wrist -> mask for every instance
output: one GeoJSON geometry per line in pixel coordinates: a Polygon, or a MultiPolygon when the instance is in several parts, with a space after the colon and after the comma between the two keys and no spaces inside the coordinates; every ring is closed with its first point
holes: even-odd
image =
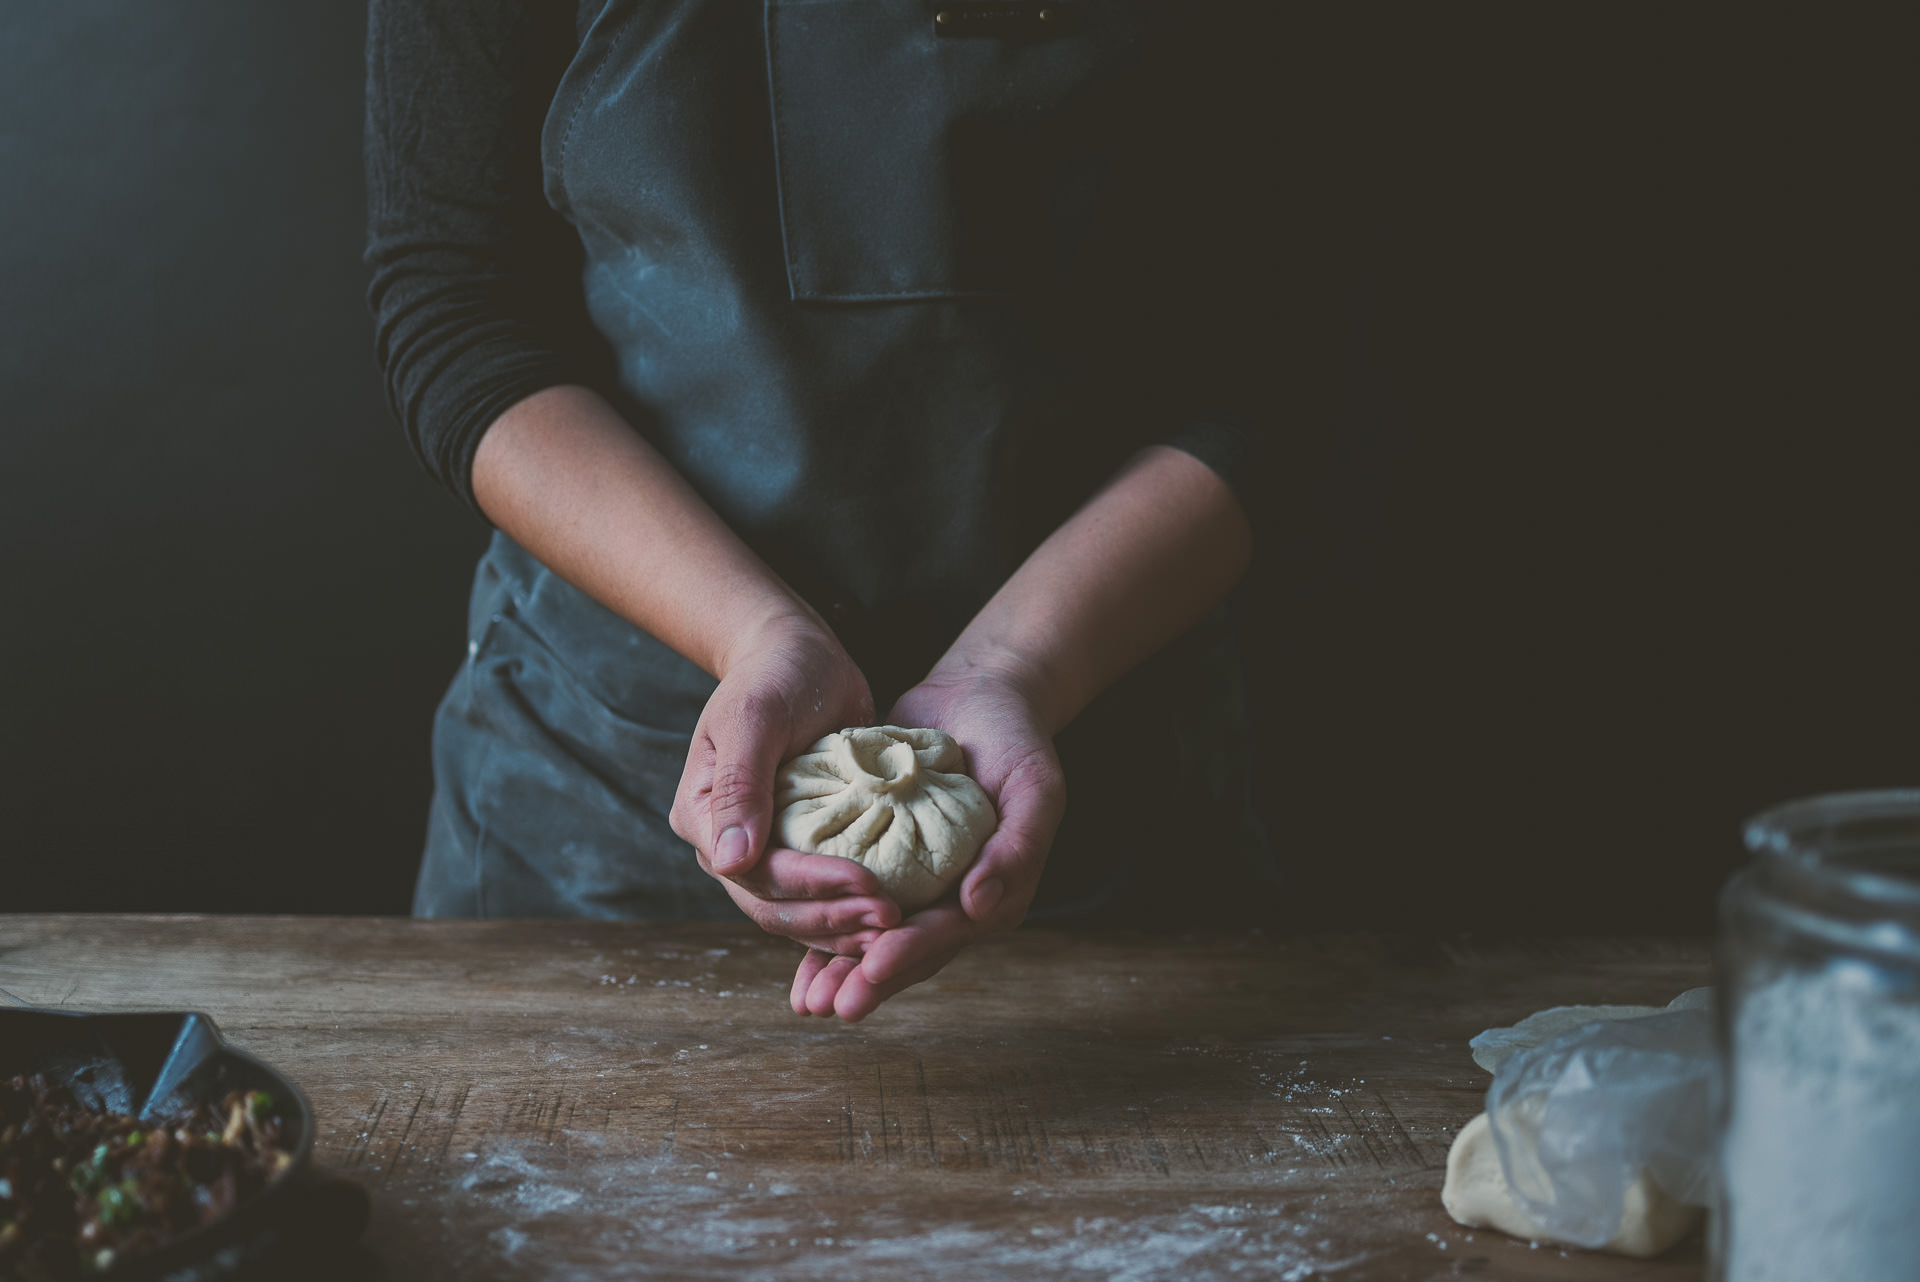
{"type": "Polygon", "coordinates": [[[1063,682],[1059,680],[1049,663],[1033,651],[999,642],[970,639],[963,636],[936,664],[926,680],[930,684],[948,686],[987,682],[1010,689],[1033,710],[1037,721],[1049,736],[1058,733],[1071,718],[1074,710],[1067,706],[1063,682]]]}
{"type": "Polygon", "coordinates": [[[842,650],[839,640],[821,616],[797,596],[779,592],[765,601],[740,612],[727,624],[725,643],[715,654],[711,671],[715,677],[725,681],[729,671],[747,657],[779,645],[796,643],[842,650]]]}

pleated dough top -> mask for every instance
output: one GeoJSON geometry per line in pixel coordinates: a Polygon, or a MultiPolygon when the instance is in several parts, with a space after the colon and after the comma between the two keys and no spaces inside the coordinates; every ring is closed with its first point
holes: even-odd
{"type": "Polygon", "coordinates": [[[823,738],[783,766],[777,781],[775,839],[783,847],[850,859],[870,869],[904,912],[912,913],[940,898],[959,881],[998,822],[994,806],[979,785],[964,772],[965,756],[957,742],[939,729],[882,726],[844,729],[823,738]]]}

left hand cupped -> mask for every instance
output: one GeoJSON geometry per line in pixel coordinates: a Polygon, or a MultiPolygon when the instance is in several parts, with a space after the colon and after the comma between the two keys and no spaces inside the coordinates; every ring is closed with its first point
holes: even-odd
{"type": "Polygon", "coordinates": [[[1026,916],[1065,806],[1065,782],[1050,736],[1042,722],[1032,678],[1016,670],[958,666],[937,671],[900,698],[886,718],[893,725],[943,729],[967,751],[970,772],[996,806],[999,822],[954,894],[880,933],[857,958],[810,949],[796,972],[791,999],[795,1012],[859,1021],[896,993],[933,976],[977,937],[1016,927],[1026,916]]]}

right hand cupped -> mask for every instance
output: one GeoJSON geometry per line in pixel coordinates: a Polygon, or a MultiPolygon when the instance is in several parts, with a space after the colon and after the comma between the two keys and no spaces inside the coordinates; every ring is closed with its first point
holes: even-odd
{"type": "Polygon", "coordinates": [[[872,723],[874,710],[867,682],[831,632],[820,623],[801,617],[771,621],[737,643],[698,723],[670,817],[674,831],[694,846],[703,868],[718,879],[739,907],[766,930],[826,952],[856,955],[883,930],[900,921],[899,909],[881,893],[873,874],[852,860],[769,847],[776,776],[780,764],[835,729],[872,723]]]}

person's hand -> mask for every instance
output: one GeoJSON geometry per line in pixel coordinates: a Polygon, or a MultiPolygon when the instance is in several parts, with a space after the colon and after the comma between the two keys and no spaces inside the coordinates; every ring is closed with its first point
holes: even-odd
{"type": "Polygon", "coordinates": [[[812,946],[799,965],[791,991],[792,1008],[799,1014],[836,1015],[851,1022],[864,1018],[891,996],[934,975],[975,938],[1017,926],[1024,918],[1036,891],[1048,851],[1065,810],[1065,782],[1039,707],[1036,675],[1009,661],[989,666],[945,661],[927,679],[901,697],[887,718],[890,725],[939,728],[955,738],[967,752],[970,772],[996,806],[999,822],[956,892],[882,933],[858,957],[812,946]]]}
{"type": "Polygon", "coordinates": [[[870,871],[850,860],[769,847],[777,770],[781,763],[837,729],[873,723],[872,698],[865,679],[826,626],[800,615],[772,620],[740,639],[729,653],[720,683],[700,716],[669,820],[675,832],[694,846],[703,869],[717,877],[737,905],[762,928],[830,954],[858,953],[901,917],[870,871]]]}

